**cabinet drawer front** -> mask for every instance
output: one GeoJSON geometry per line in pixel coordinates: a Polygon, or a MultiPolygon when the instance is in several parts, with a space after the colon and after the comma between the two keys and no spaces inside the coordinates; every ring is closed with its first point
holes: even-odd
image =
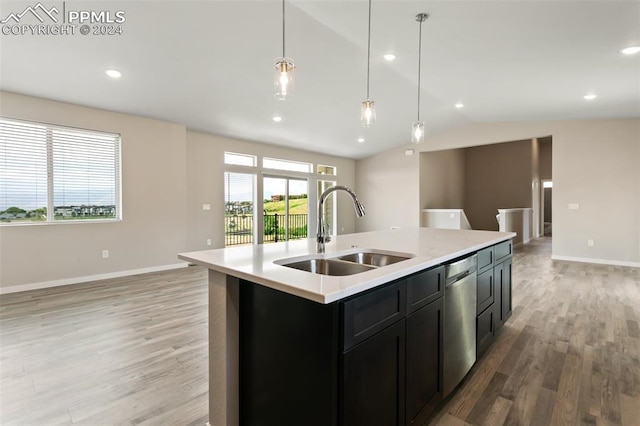
{"type": "Polygon", "coordinates": [[[344,341],[343,349],[345,350],[364,340],[404,317],[406,313],[406,280],[401,280],[345,302],[343,306],[344,341]]]}
{"type": "Polygon", "coordinates": [[[494,273],[493,269],[492,269],[478,275],[477,288],[477,314],[480,314],[482,312],[494,303],[495,288],[494,283],[494,273]]]}
{"type": "Polygon", "coordinates": [[[436,300],[444,295],[444,267],[440,266],[417,274],[407,278],[407,312],[410,313],[436,300]]]}
{"type": "Polygon", "coordinates": [[[490,247],[479,251],[477,254],[478,268],[479,273],[488,267],[493,266],[494,248],[490,247]]]}
{"type": "Polygon", "coordinates": [[[509,240],[504,242],[500,243],[495,246],[494,245],[495,255],[495,260],[496,262],[501,260],[506,257],[512,255],[512,240],[509,240]]]}
{"type": "Polygon", "coordinates": [[[494,309],[487,309],[477,317],[477,358],[479,359],[482,354],[489,348],[495,337],[494,326],[494,309]]]}

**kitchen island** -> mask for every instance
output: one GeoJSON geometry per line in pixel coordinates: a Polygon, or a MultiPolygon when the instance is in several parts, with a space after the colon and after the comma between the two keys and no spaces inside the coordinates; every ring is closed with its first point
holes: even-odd
{"type": "MultiPolygon", "coordinates": [[[[300,376],[300,364],[306,364],[309,369],[309,380],[303,377],[296,383],[303,386],[315,377],[326,377],[325,384],[289,390],[303,396],[307,402],[320,394],[326,401],[316,404],[328,410],[315,416],[318,424],[339,424],[352,414],[344,413],[344,403],[339,400],[343,394],[345,375],[354,375],[353,370],[339,375],[351,358],[362,365],[356,356],[342,358],[340,354],[363,348],[361,339],[379,330],[374,327],[362,336],[347,340],[343,328],[345,304],[364,296],[387,294],[404,301],[407,290],[406,281],[421,276],[427,278],[442,264],[477,253],[487,254],[492,272],[494,263],[494,248],[507,241],[510,256],[510,241],[516,234],[484,231],[467,231],[425,228],[414,228],[343,235],[326,245],[326,252],[323,256],[328,258],[364,250],[378,250],[405,255],[406,260],[352,275],[334,276],[312,273],[283,266],[284,260],[315,258],[316,242],[312,239],[272,244],[183,253],[180,258],[209,268],[209,326],[210,424],[240,425],[240,399],[243,399],[243,424],[253,424],[247,407],[272,406],[260,400],[276,395],[276,400],[285,401],[292,395],[278,397],[275,383],[246,399],[247,387],[259,390],[265,379],[259,376],[248,385],[245,378],[265,370],[278,371],[278,349],[288,336],[295,336],[288,350],[299,355],[285,361],[291,365],[291,373],[283,370],[280,382],[287,389],[287,380],[300,376]],[[258,340],[264,335],[257,332],[258,327],[275,327],[279,324],[278,332],[270,336],[272,344],[258,340]],[[325,342],[330,354],[305,359],[304,346],[310,354],[325,342]],[[302,328],[291,327],[287,324],[298,324],[312,327],[305,338],[302,328]],[[243,368],[243,390],[239,377],[243,368]],[[247,315],[254,310],[261,315],[247,315]],[[328,420],[320,420],[324,415],[328,420]]],[[[406,310],[392,320],[383,321],[384,332],[404,336],[406,310]]],[[[290,415],[280,409],[280,424],[309,424],[295,418],[295,408],[290,406],[290,415]]],[[[437,281],[438,293],[431,295],[429,301],[444,294],[443,282],[437,281]]],[[[403,411],[398,423],[412,423],[403,411]]],[[[443,312],[433,311],[437,318],[443,312]]],[[[478,269],[488,267],[478,263],[478,269]]],[[[427,314],[424,308],[417,313],[427,314]]]]}

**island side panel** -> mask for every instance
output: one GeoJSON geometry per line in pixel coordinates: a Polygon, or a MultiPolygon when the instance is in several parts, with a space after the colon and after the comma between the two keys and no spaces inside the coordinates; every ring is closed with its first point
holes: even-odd
{"type": "Polygon", "coordinates": [[[237,426],[239,422],[239,313],[239,279],[209,269],[209,424],[213,426],[237,426]]]}

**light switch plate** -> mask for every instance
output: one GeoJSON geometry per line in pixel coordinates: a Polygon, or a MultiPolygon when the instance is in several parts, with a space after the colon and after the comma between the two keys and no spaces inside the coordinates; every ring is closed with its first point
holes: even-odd
{"type": "Polygon", "coordinates": [[[206,211],[211,210],[211,205],[209,204],[203,204],[202,207],[202,209],[206,211]]]}
{"type": "Polygon", "coordinates": [[[569,209],[572,210],[578,210],[579,208],[579,204],[577,203],[569,203],[568,206],[569,209]]]}

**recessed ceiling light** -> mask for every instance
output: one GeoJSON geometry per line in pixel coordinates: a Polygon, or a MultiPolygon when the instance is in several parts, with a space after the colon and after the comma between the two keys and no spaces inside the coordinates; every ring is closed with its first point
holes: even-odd
{"type": "Polygon", "coordinates": [[[278,122],[282,121],[282,118],[283,117],[275,115],[277,116],[273,116],[272,119],[274,122],[278,122]]]}
{"type": "Polygon", "coordinates": [[[122,74],[120,71],[113,69],[108,69],[106,70],[105,71],[106,75],[113,78],[119,78],[123,75],[122,74]]]}
{"type": "Polygon", "coordinates": [[[366,140],[365,139],[361,137],[362,138],[358,138],[357,141],[357,142],[362,143],[366,140]]]}
{"type": "Polygon", "coordinates": [[[460,103],[456,103],[455,106],[456,108],[460,109],[464,107],[464,104],[460,103]]]}
{"type": "Polygon", "coordinates": [[[395,60],[396,56],[395,54],[389,53],[383,55],[383,58],[388,61],[392,61],[395,60]]]}
{"type": "Polygon", "coordinates": [[[597,98],[597,95],[595,94],[588,94],[583,97],[586,100],[593,100],[597,98]]]}
{"type": "Polygon", "coordinates": [[[620,50],[621,53],[627,55],[633,55],[639,53],[640,53],[640,46],[631,46],[620,50]]]}

